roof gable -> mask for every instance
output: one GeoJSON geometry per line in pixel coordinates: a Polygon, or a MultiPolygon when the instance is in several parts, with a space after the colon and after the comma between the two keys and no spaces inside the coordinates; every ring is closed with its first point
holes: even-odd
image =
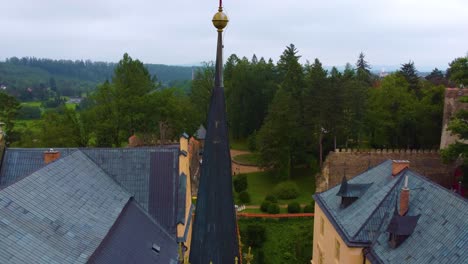
{"type": "Polygon", "coordinates": [[[64,158],[50,164],[0,191],[0,263],[10,263],[14,262],[29,263],[85,263],[103,239],[117,218],[130,197],[128,193],[111,179],[82,152],[76,151],[64,158]]]}

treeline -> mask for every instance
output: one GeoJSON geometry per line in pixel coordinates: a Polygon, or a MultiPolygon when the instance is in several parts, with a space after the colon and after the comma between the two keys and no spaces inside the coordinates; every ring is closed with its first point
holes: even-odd
{"type": "Polygon", "coordinates": [[[437,69],[425,78],[419,77],[412,61],[403,64],[399,71],[382,78],[371,73],[371,67],[361,52],[354,67],[348,63],[343,73],[334,68],[329,71],[325,70],[318,59],[304,65],[300,65],[298,52],[293,44],[284,51],[276,65],[271,60],[257,59],[255,55],[251,60],[233,55],[228,58],[225,69],[225,81],[230,130],[233,138],[247,138],[251,147],[259,152],[263,166],[276,168],[280,177],[287,177],[294,166],[309,164],[314,160],[321,164],[324,154],[335,148],[438,148],[442,126],[444,89],[448,85],[460,84],[460,76],[464,68],[461,58],[454,60],[446,74],[437,69]]]}
{"type": "MultiPolygon", "coordinates": [[[[424,78],[419,77],[412,61],[404,64],[399,71],[382,78],[371,73],[371,67],[361,52],[354,67],[348,63],[342,73],[335,68],[326,71],[318,59],[304,65],[298,62],[300,57],[294,45],[289,45],[276,63],[254,56],[251,60],[232,55],[226,61],[224,74],[229,127],[231,136],[235,139],[247,139],[251,148],[259,152],[262,166],[276,169],[280,177],[287,178],[293,167],[321,163],[324,154],[335,148],[438,148],[440,139],[444,94],[444,88],[448,85],[458,86],[468,82],[468,61],[466,57],[456,59],[449,64],[450,68],[444,73],[436,69],[424,78]]],[[[205,123],[214,79],[214,67],[210,62],[197,70],[188,92],[176,87],[162,89],[161,85],[141,62],[125,54],[122,60],[116,65],[111,79],[103,83],[80,104],[77,111],[63,107],[43,113],[38,131],[27,131],[9,140],[19,146],[55,147],[76,146],[121,147],[133,133],[149,144],[157,144],[163,141],[176,138],[183,132],[193,133],[200,124],[205,123]]]]}
{"type": "MultiPolygon", "coordinates": [[[[42,97],[32,93],[31,90],[37,93],[44,94],[47,88],[50,88],[50,79],[54,79],[61,95],[68,96],[80,96],[86,92],[93,91],[99,84],[112,79],[115,68],[117,64],[105,62],[95,62],[88,60],[57,60],[29,57],[18,58],[16,57],[7,58],[5,62],[0,62],[0,85],[7,87],[8,92],[23,101],[38,100],[42,100],[42,97]]],[[[192,67],[175,66],[171,66],[159,64],[145,64],[151,76],[158,76],[158,80],[164,86],[171,86],[175,82],[179,83],[191,80],[192,76],[192,67]]]]}

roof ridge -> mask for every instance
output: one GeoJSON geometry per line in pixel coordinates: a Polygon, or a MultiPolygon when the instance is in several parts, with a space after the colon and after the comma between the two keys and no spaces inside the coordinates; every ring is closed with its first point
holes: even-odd
{"type": "Polygon", "coordinates": [[[407,168],[410,172],[414,174],[414,176],[418,177],[422,180],[423,180],[442,190],[462,200],[463,201],[468,202],[468,199],[460,195],[459,193],[450,191],[450,190],[433,181],[426,177],[427,176],[422,175],[416,171],[409,168],[407,168]]]}
{"type": "MultiPolygon", "coordinates": [[[[3,186],[0,185],[0,191],[19,182],[37,172],[43,169],[56,162],[57,161],[61,160],[78,151],[80,150],[76,149],[68,155],[63,157],[62,156],[51,162],[47,164],[45,164],[39,168],[26,175],[18,177],[14,181],[7,185],[3,186]]],[[[8,149],[5,149],[5,155],[7,150],[8,149]]],[[[69,148],[72,149],[74,148],[69,148]]],[[[37,149],[39,149],[38,147],[37,149]]],[[[3,165],[2,166],[3,168],[3,165]]]]}
{"type": "Polygon", "coordinates": [[[383,198],[380,202],[371,213],[368,218],[367,218],[363,224],[358,230],[354,236],[352,237],[353,239],[358,236],[363,229],[368,223],[375,213],[380,207],[384,201],[386,201],[391,194],[395,191],[396,186],[397,186],[402,183],[401,182],[403,178],[407,171],[407,168],[404,169],[404,170],[395,176],[395,177],[399,177],[396,181],[394,185],[383,198]]]}

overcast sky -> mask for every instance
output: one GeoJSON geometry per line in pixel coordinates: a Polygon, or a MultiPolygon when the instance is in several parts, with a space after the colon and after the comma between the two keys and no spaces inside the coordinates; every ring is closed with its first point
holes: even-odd
{"type": "MultiPolygon", "coordinates": [[[[294,43],[302,56],[302,62],[318,57],[324,65],[343,65],[347,62],[354,63],[360,51],[364,52],[371,65],[398,65],[413,59],[417,67],[436,67],[446,68],[448,62],[468,53],[468,0],[292,0],[224,0],[225,10],[231,20],[225,34],[225,56],[232,53],[250,58],[254,54],[277,60],[287,44],[294,43]]],[[[215,59],[216,32],[211,23],[212,16],[217,10],[218,1],[214,0],[55,0],[0,0],[0,58],[30,56],[60,59],[90,59],[96,61],[118,61],[125,52],[146,63],[179,64],[194,64],[215,59]]]]}

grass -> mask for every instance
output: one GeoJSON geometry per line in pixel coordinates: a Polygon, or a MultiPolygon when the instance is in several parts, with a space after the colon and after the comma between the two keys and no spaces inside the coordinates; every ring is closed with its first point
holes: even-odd
{"type": "Polygon", "coordinates": [[[233,140],[235,139],[231,140],[230,139],[230,143],[231,149],[237,150],[248,151],[249,151],[248,144],[246,139],[241,139],[233,140]]]}
{"type": "Polygon", "coordinates": [[[41,107],[42,102],[38,101],[34,101],[30,102],[24,102],[20,104],[23,106],[39,107],[41,107]]]}
{"type": "MultiPolygon", "coordinates": [[[[247,174],[248,184],[248,191],[250,195],[252,205],[260,205],[263,201],[265,197],[272,192],[277,183],[269,172],[256,172],[247,174]]],[[[313,200],[311,196],[315,191],[315,172],[311,169],[303,168],[293,169],[293,174],[290,180],[294,182],[298,185],[300,191],[300,195],[296,199],[290,200],[279,200],[278,204],[287,204],[294,201],[303,204],[310,204],[313,200]]],[[[236,196],[237,199],[237,193],[236,196]]]]}
{"type": "Polygon", "coordinates": [[[75,110],[78,105],[79,104],[71,103],[65,103],[65,107],[68,109],[75,110]]]}
{"type": "Polygon", "coordinates": [[[242,253],[247,253],[249,245],[246,230],[249,225],[260,225],[265,227],[266,238],[261,248],[252,248],[252,253],[254,257],[252,264],[259,264],[263,263],[274,264],[309,264],[312,257],[313,223],[313,218],[297,218],[295,219],[239,219],[238,222],[241,235],[241,240],[244,245],[242,253]]]}
{"type": "Polygon", "coordinates": [[[250,153],[248,154],[244,154],[238,155],[233,157],[234,160],[242,164],[251,165],[258,165],[259,163],[259,154],[257,153],[250,153]]]}

